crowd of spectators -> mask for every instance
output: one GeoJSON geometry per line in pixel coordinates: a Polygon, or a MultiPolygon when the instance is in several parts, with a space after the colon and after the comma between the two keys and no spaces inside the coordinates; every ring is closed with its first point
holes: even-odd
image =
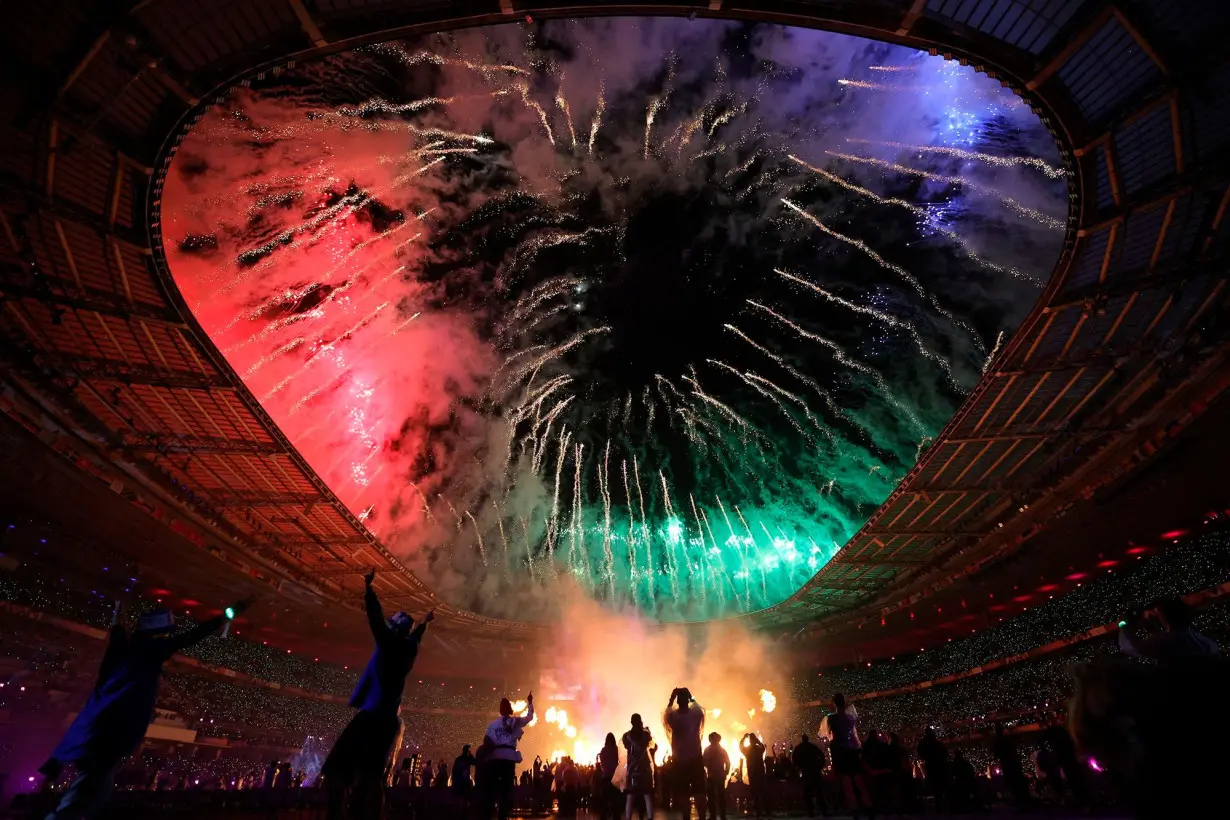
{"type": "MultiPolygon", "coordinates": [[[[1113,633],[1083,640],[1069,647],[947,683],[880,697],[858,697],[956,673],[1115,621],[1159,598],[1202,590],[1230,581],[1230,535],[1210,532],[1087,582],[1073,591],[976,634],[914,656],[809,676],[802,697],[824,701],[841,690],[856,704],[862,729],[880,735],[898,734],[907,748],[918,742],[926,728],[962,750],[962,761],[993,781],[999,763],[989,742],[996,725],[1029,737],[1060,719],[1073,686],[1068,672],[1073,664],[1119,653],[1113,633]]],[[[198,735],[196,743],[176,747],[152,742],[122,772],[120,786],[131,790],[239,790],[260,784],[271,755],[280,755],[286,785],[307,785],[332,739],[352,716],[345,701],[359,673],[232,636],[210,638],[186,653],[211,666],[235,670],[258,680],[230,679],[212,669],[173,666],[165,675],[157,706],[198,735]],[[288,691],[267,684],[290,685],[301,691],[288,691]]],[[[70,713],[91,687],[105,643],[74,624],[104,628],[116,587],[132,593],[132,575],[104,589],[79,585],[70,573],[51,575],[34,563],[20,563],[0,571],[0,595],[5,602],[65,620],[57,625],[14,609],[0,610],[0,709],[33,715],[70,713]]],[[[410,677],[406,689],[405,732],[396,759],[440,763],[481,738],[491,709],[491,681],[410,677]]],[[[1225,647],[1230,647],[1230,602],[1221,597],[1202,607],[1195,627],[1225,647]]],[[[799,708],[789,733],[813,733],[824,714],[820,708],[799,708]]],[[[793,800],[789,762],[777,754],[781,801],[793,800]]],[[[593,768],[578,764],[566,773],[582,785],[593,775],[593,768]]],[[[1025,768],[1037,746],[1022,745],[1017,749],[1025,768]]],[[[531,802],[541,798],[541,781],[530,778],[531,802]]],[[[584,804],[585,787],[577,786],[577,803],[584,804]]],[[[551,782],[553,768],[546,765],[541,776],[551,782]]],[[[424,787],[422,775],[404,787],[424,787]]],[[[733,800],[738,803],[742,782],[736,782],[733,800]]]]}
{"type": "Polygon", "coordinates": [[[802,701],[828,701],[836,691],[851,695],[888,690],[960,672],[1104,625],[1114,624],[1132,612],[1160,599],[1210,588],[1230,581],[1230,533],[1222,531],[1193,536],[1160,552],[1129,562],[1124,566],[1110,568],[1067,593],[966,637],[910,655],[898,655],[890,661],[814,670],[795,679],[796,696],[802,701]]]}

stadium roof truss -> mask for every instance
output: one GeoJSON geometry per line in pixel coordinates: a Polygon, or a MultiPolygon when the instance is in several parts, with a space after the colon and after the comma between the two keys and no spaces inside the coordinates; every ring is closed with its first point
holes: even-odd
{"type": "MultiPolygon", "coordinates": [[[[390,555],[299,456],[190,314],[165,267],[158,218],[163,178],[179,141],[217,94],[245,77],[355,45],[448,27],[587,13],[699,14],[813,26],[922,48],[972,65],[1021,93],[1053,131],[1069,171],[1070,215],[1064,250],[1041,299],[953,419],[897,489],[833,560],[788,602],[748,617],[761,628],[785,629],[881,603],[890,595],[977,564],[1009,543],[1003,521],[1019,536],[1053,488],[1088,465],[1135,420],[1159,408],[1177,384],[1196,382],[1226,355],[1207,344],[1201,328],[1225,311],[1230,71],[1223,46],[1230,16],[1227,4],[1089,0],[707,0],[642,3],[398,0],[147,0],[125,4],[45,0],[7,8],[1,37],[8,65],[0,91],[0,306],[8,387],[207,524],[213,538],[264,558],[285,575],[336,594],[366,567],[381,565],[384,594],[417,611],[438,604],[434,593],[390,555]]],[[[527,633],[532,625],[490,619],[440,605],[444,622],[482,634],[527,633]]]]}

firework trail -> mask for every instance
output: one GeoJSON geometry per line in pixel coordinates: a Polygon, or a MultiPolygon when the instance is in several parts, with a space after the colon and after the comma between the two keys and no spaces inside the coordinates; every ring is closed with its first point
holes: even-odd
{"type": "Polygon", "coordinates": [[[897,142],[865,139],[848,137],[848,142],[886,146],[921,153],[931,153],[952,156],[1004,168],[1023,167],[1030,167],[1041,172],[1051,179],[1060,179],[1066,176],[1066,170],[1050,165],[1038,157],[1026,156],[1002,156],[967,150],[952,146],[914,145],[897,142]]]}
{"type": "Polygon", "coordinates": [[[836,80],[839,85],[855,88],[871,90],[875,90],[899,92],[913,92],[925,90],[928,86],[920,85],[896,85],[844,78],[836,80]]]}
{"type": "Polygon", "coordinates": [[[985,374],[994,360],[1000,349],[1005,338],[1005,334],[1002,330],[997,336],[996,341],[992,349],[988,355],[982,367],[982,372],[985,374]]]}
{"type": "Polygon", "coordinates": [[[588,152],[592,155],[594,151],[594,146],[605,112],[605,88],[600,84],[596,101],[596,105],[589,133],[587,146],[588,152]]]}
{"type": "Polygon", "coordinates": [[[755,373],[749,372],[745,375],[753,381],[761,384],[773,391],[783,396],[800,407],[806,416],[821,434],[827,438],[831,444],[836,444],[837,440],[833,432],[819,421],[812,413],[806,402],[800,397],[782,388],[773,382],[755,373]]]}
{"type": "Polygon", "coordinates": [[[878,159],[826,150],[826,154],[852,162],[867,164],[909,175],[916,176],[951,185],[962,186],[998,199],[1017,214],[1034,220],[1045,226],[1057,229],[1065,228],[1065,222],[1022,204],[1013,198],[1002,194],[988,187],[962,177],[940,174],[878,159]]]}
{"type": "Polygon", "coordinates": [[[785,406],[773,395],[754,381],[746,374],[719,360],[707,359],[707,362],[732,374],[743,381],[772,403],[798,432],[814,444],[812,437],[798,422],[785,406]]]}
{"type": "MultiPolygon", "coordinates": [[[[863,242],[840,233],[827,227],[818,219],[788,199],[782,199],[782,203],[825,233],[862,251],[884,268],[898,274],[921,296],[928,301],[937,312],[950,322],[966,331],[975,344],[981,346],[976,331],[966,323],[958,319],[939,304],[938,299],[924,288],[917,278],[900,266],[889,262],[863,242]]],[[[941,365],[950,381],[956,383],[949,364],[945,360],[941,365]]]]}
{"type": "Polygon", "coordinates": [[[267,401],[293,380],[301,375],[324,355],[335,349],[338,344],[349,339],[357,332],[372,321],[379,313],[389,306],[390,302],[384,302],[340,336],[316,350],[309,357],[300,367],[275,385],[267,394],[262,397],[262,402],[267,401]]]}
{"type": "MultiPolygon", "coordinates": [[[[868,376],[872,379],[883,399],[900,412],[916,427],[922,428],[921,422],[909,407],[893,395],[884,378],[878,371],[863,363],[850,358],[841,347],[831,340],[818,334],[808,331],[771,308],[749,299],[748,304],[766,314],[801,337],[820,344],[829,350],[837,361],[845,367],[868,376]]],[[[746,341],[767,352],[735,327],[727,327],[746,341]]]]}
{"type": "Polygon", "coordinates": [[[880,204],[902,207],[917,216],[927,224],[929,228],[941,234],[959,246],[969,258],[995,272],[1006,273],[1024,281],[1040,286],[1044,283],[1014,267],[1003,267],[983,257],[962,237],[954,231],[943,226],[934,223],[931,212],[926,209],[902,199],[883,197],[870,190],[850,182],[836,175],[807,163],[794,155],[788,155],[792,161],[808,170],[845,189],[866,197],[880,204]]]}
{"type": "Polygon", "coordinates": [[[556,144],[555,138],[546,112],[540,104],[530,96],[530,89],[528,83],[520,83],[515,86],[520,95],[521,101],[537,115],[546,135],[552,146],[556,144]]]}
{"type": "Polygon", "coordinates": [[[483,542],[482,533],[481,529],[471,512],[467,510],[464,515],[469,518],[472,524],[474,531],[478,550],[483,564],[487,564],[487,557],[483,542]]]}
{"type": "Polygon", "coordinates": [[[429,97],[405,103],[391,103],[383,99],[371,99],[357,106],[342,106],[336,109],[337,116],[360,118],[376,113],[396,114],[400,115],[417,113],[427,108],[437,106],[442,107],[454,102],[454,98],[429,97]]]}
{"type": "Polygon", "coordinates": [[[830,412],[837,416],[842,414],[830,393],[824,389],[813,379],[804,375],[788,363],[780,356],[758,343],[737,327],[731,324],[726,324],[723,328],[732,333],[777,364],[797,380],[812,388],[825,402],[830,412]]]}
{"type": "MultiPolygon", "coordinates": [[[[830,302],[860,314],[870,316],[890,327],[902,330],[910,337],[921,355],[939,365],[942,369],[948,366],[947,361],[929,349],[923,341],[916,327],[910,322],[896,318],[886,312],[856,304],[837,296],[802,278],[776,268],[773,271],[785,279],[805,287],[830,302]]],[[[947,372],[952,379],[950,368],[947,372]]]]}
{"type": "Polygon", "coordinates": [[[650,139],[652,128],[658,113],[665,107],[665,102],[661,97],[656,97],[651,100],[646,112],[643,153],[643,158],[648,159],[650,151],[650,139]]]}
{"type": "Polygon", "coordinates": [[[555,103],[565,117],[570,137],[572,147],[575,151],[578,143],[570,108],[561,86],[555,98],[555,103]]]}

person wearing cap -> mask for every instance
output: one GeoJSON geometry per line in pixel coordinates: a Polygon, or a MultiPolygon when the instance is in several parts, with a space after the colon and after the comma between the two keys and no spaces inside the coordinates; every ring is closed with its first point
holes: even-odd
{"type": "Polygon", "coordinates": [[[77,820],[94,816],[109,797],[120,763],[137,749],[146,733],[152,717],[164,664],[175,654],[194,645],[218,631],[250,605],[250,598],[230,606],[222,615],[175,634],[175,618],[169,610],[161,607],[141,616],[131,635],[122,623],[123,603],[116,602],[108,642],[95,685],[86,703],[46,763],[38,770],[51,780],[57,779],[65,764],[75,764],[76,774],[56,809],[45,820],[77,820]]]}
{"type": "Polygon", "coordinates": [[[377,818],[382,814],[386,763],[397,739],[401,725],[399,715],[406,677],[412,669],[427,625],[435,618],[431,610],[417,626],[407,613],[401,610],[386,620],[373,586],[375,569],[365,576],[365,611],[375,643],[375,650],[352,695],[349,705],[358,710],[336,741],[322,768],[328,794],[327,820],[341,820],[345,815],[348,794],[352,816],[358,818],[377,818]]]}

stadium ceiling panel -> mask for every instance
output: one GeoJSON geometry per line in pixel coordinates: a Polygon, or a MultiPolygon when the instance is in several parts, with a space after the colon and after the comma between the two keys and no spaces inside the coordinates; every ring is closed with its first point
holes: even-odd
{"type": "MultiPolygon", "coordinates": [[[[203,3],[157,0],[123,4],[48,0],[11,6],[1,36],[8,63],[0,93],[0,271],[7,412],[59,426],[146,491],[177,504],[216,555],[235,554],[335,598],[357,589],[359,568],[382,565],[382,592],[417,611],[439,605],[443,624],[478,635],[529,634],[535,626],[481,617],[448,607],[391,556],[297,454],[186,309],[165,267],[156,220],[162,181],[173,147],[221,87],[287,62],[421,31],[539,17],[611,13],[611,4],[528,0],[238,0],[203,3]]],[[[619,13],[721,16],[818,27],[910,45],[968,63],[1009,85],[1032,105],[1055,135],[1067,164],[1071,205],[1065,248],[1041,299],[944,431],[872,518],[802,590],[779,606],[747,616],[758,627],[775,630],[834,621],[945,579],[1009,548],[1054,511],[1052,492],[1130,434],[1132,420],[1169,421],[1167,398],[1224,363],[1225,348],[1207,344],[1207,322],[1225,312],[1227,173],[1224,151],[1230,141],[1230,72],[1219,37],[1229,29],[1230,5],[1149,0],[879,0],[859,3],[818,0],[664,0],[618,4],[619,13]]]]}

